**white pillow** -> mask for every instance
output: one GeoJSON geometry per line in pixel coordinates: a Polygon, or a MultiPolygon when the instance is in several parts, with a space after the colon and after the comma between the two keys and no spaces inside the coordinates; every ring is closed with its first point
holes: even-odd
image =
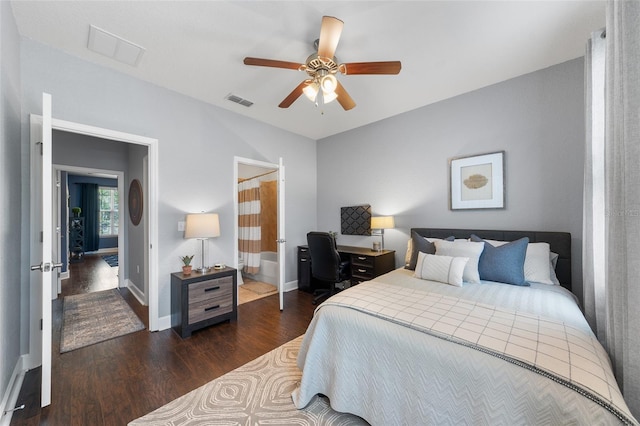
{"type": "Polygon", "coordinates": [[[484,242],[471,242],[462,240],[453,242],[441,240],[442,241],[435,241],[436,249],[436,255],[441,255],[455,257],[465,257],[469,259],[464,269],[463,280],[470,283],[480,283],[480,279],[478,269],[478,264],[479,258],[484,248],[484,242]]]}
{"type": "Polygon", "coordinates": [[[436,281],[460,287],[462,287],[464,269],[469,259],[464,257],[454,257],[433,255],[419,252],[415,270],[414,277],[429,280],[436,281]]]}
{"type": "MultiPolygon", "coordinates": [[[[405,255],[405,267],[409,265],[411,261],[411,258],[413,250],[413,242],[412,238],[409,238],[407,245],[407,249],[405,255]]],[[[431,238],[423,237],[426,241],[434,243],[437,240],[441,240],[437,238],[431,238]]]]}
{"type": "MultiPolygon", "coordinates": [[[[541,242],[537,243],[528,243],[524,265],[524,269],[525,281],[554,285],[550,272],[551,253],[549,244],[545,242],[541,242]]],[[[484,240],[495,246],[500,246],[506,244],[506,241],[484,240]]]]}

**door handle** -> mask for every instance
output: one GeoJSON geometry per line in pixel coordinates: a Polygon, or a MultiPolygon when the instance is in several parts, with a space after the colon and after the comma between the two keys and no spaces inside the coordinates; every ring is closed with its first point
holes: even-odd
{"type": "Polygon", "coordinates": [[[53,263],[55,264],[47,263],[40,263],[42,264],[35,265],[31,265],[30,268],[31,271],[39,270],[43,272],[48,272],[54,269],[59,268],[57,269],[62,268],[63,264],[61,263],[53,263]]]}
{"type": "Polygon", "coordinates": [[[276,242],[279,243],[284,243],[287,241],[284,239],[277,239],[276,242]]]}

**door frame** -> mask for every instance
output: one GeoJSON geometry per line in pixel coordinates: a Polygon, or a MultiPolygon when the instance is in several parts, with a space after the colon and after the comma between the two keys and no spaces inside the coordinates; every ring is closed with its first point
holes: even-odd
{"type": "MultiPolygon", "coordinates": [[[[240,164],[245,165],[271,169],[278,171],[278,200],[280,200],[280,191],[283,190],[283,178],[284,166],[281,158],[279,163],[271,163],[238,156],[234,156],[233,200],[234,212],[234,267],[238,269],[238,215],[239,211],[238,206],[238,179],[239,177],[238,168],[240,164]]],[[[278,288],[280,304],[280,310],[283,310],[283,295],[285,284],[285,278],[283,272],[285,269],[284,261],[286,256],[278,256],[279,263],[278,267],[279,275],[278,279],[279,283],[278,288]]],[[[284,226],[284,214],[284,210],[278,201],[278,224],[284,226]]],[[[284,229],[278,226],[277,234],[279,239],[284,239],[284,229]]],[[[278,252],[285,250],[285,243],[278,243],[278,252]]]]}
{"type": "MultiPolygon", "coordinates": [[[[148,194],[145,199],[148,210],[148,243],[145,256],[148,256],[148,279],[149,331],[158,331],[160,326],[159,310],[158,261],[158,250],[153,248],[158,247],[158,180],[159,170],[158,159],[159,139],[127,133],[53,118],[52,123],[52,130],[56,130],[109,140],[146,146],[148,150],[147,185],[148,194]]],[[[32,331],[40,329],[40,312],[31,312],[32,331]]],[[[29,368],[37,367],[41,361],[39,356],[30,350],[31,360],[29,368]]],[[[31,114],[32,118],[36,122],[42,123],[42,115],[31,114]]],[[[127,199],[122,199],[123,212],[126,211],[127,199]]]]}
{"type": "MultiPolygon", "coordinates": [[[[115,176],[118,182],[117,187],[119,194],[125,194],[124,179],[124,172],[120,171],[100,169],[78,166],[72,166],[54,163],[53,168],[54,176],[57,178],[62,171],[73,174],[89,175],[92,173],[106,174],[115,176]]],[[[125,244],[124,237],[124,231],[126,227],[125,221],[126,215],[123,210],[119,215],[119,230],[123,230],[118,232],[118,258],[120,270],[126,270],[128,258],[126,259],[122,250],[125,244]]],[[[58,247],[58,255],[59,257],[64,249],[61,245],[61,239],[60,234],[53,232],[57,239],[56,244],[58,247]]],[[[126,287],[124,281],[124,274],[118,273],[118,288],[126,287]]],[[[57,215],[59,216],[62,201],[67,202],[58,196],[57,205],[57,215]]],[[[67,256],[67,272],[69,265],[69,256],[67,256]]],[[[60,257],[53,259],[57,262],[61,261],[60,257]]],[[[123,199],[120,204],[124,207],[123,199]]],[[[58,222],[58,227],[62,224],[58,222]]],[[[58,294],[61,292],[59,288],[58,294]]]]}

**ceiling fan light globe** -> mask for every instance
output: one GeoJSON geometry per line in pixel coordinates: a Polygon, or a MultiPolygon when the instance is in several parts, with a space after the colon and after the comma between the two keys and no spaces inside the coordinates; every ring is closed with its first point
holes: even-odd
{"type": "Polygon", "coordinates": [[[323,91],[323,95],[324,103],[326,104],[331,102],[337,99],[337,94],[334,92],[329,92],[323,91]]]}
{"type": "Polygon", "coordinates": [[[318,91],[317,84],[311,83],[313,84],[309,84],[303,88],[303,92],[310,101],[315,102],[318,91]]]}
{"type": "Polygon", "coordinates": [[[336,89],[337,85],[337,81],[336,77],[332,74],[328,74],[328,75],[323,76],[321,80],[321,86],[324,93],[334,93],[336,89]]]}

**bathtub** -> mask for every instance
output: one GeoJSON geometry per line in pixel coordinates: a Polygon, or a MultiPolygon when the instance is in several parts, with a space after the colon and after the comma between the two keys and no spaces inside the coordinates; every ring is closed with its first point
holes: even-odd
{"type": "Polygon", "coordinates": [[[257,274],[244,274],[249,278],[254,280],[272,284],[276,286],[278,285],[278,267],[277,252],[261,252],[260,263],[260,268],[257,274]]]}

